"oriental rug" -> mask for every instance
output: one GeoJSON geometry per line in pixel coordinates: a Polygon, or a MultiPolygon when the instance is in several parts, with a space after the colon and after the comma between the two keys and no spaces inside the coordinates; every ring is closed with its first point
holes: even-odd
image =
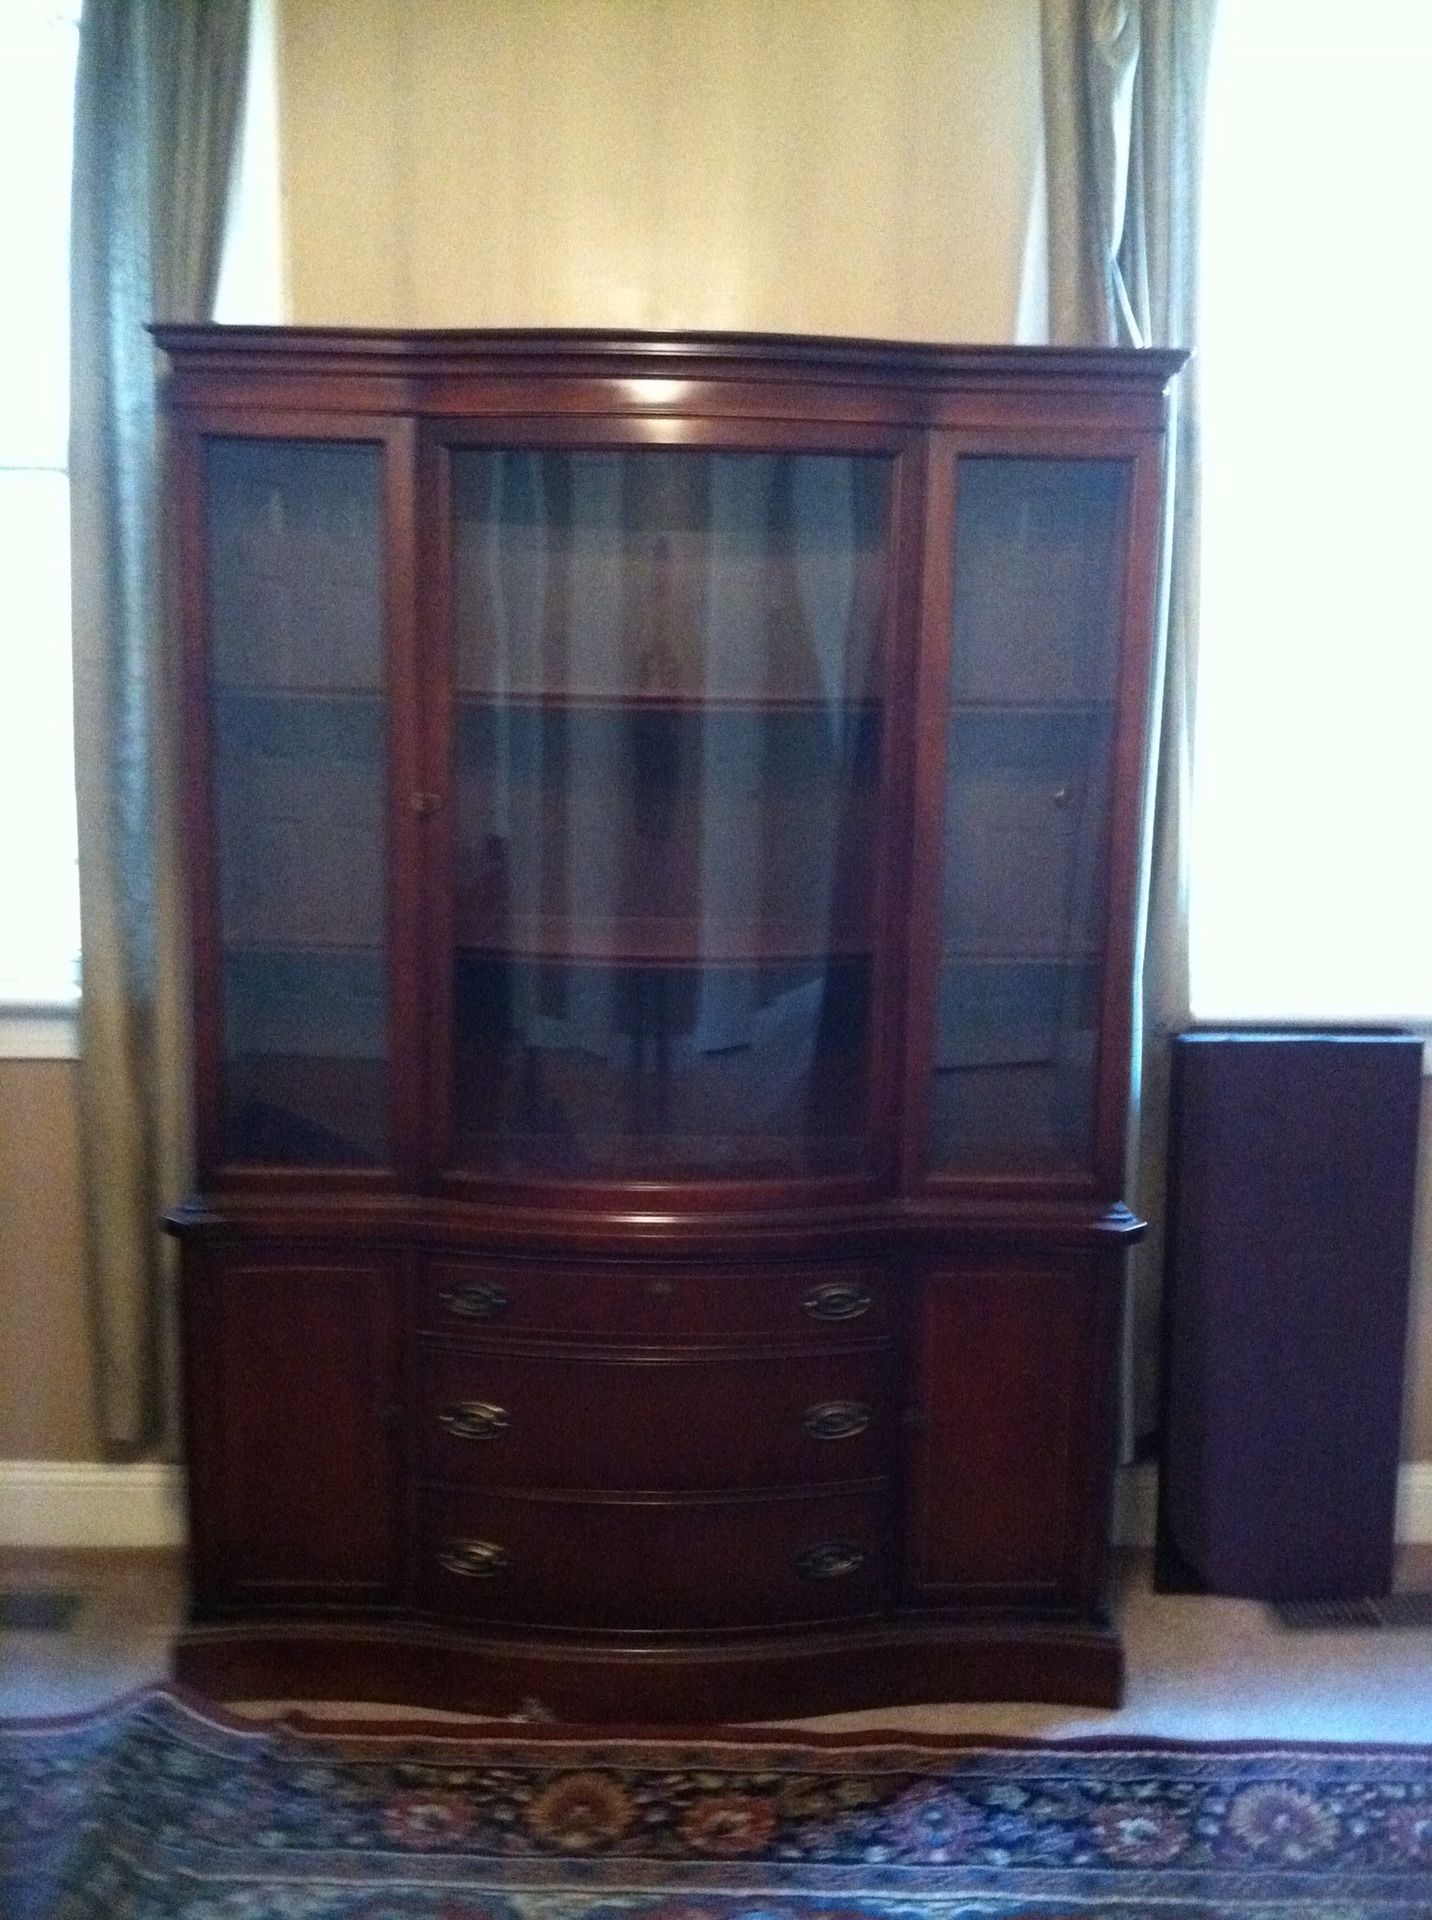
{"type": "Polygon", "coordinates": [[[680,1737],[508,1726],[481,1731],[241,1721],[172,1690],[155,1690],[69,1722],[15,1723],[0,1729],[0,1910],[7,1920],[882,1920],[1225,1920],[1402,1920],[1432,1915],[1432,1749],[1093,1741],[1060,1744],[764,1735],[735,1730],[680,1737]]]}

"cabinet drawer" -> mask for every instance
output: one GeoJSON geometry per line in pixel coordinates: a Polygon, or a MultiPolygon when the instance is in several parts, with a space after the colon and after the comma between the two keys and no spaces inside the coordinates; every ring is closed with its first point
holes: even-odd
{"type": "Polygon", "coordinates": [[[878,1610],[886,1585],[885,1490],[876,1485],[837,1493],[746,1500],[662,1501],[595,1501],[471,1492],[433,1491],[425,1499],[420,1536],[419,1590],[434,1610],[488,1622],[639,1631],[734,1628],[850,1617],[878,1610]]]}
{"type": "Polygon", "coordinates": [[[885,1471],[893,1451],[888,1359],[884,1348],[769,1357],[624,1356],[598,1351],[564,1356],[426,1345],[420,1356],[420,1427],[426,1477],[489,1486],[676,1492],[849,1481],[885,1471]]]}
{"type": "Polygon", "coordinates": [[[760,1340],[818,1342],[852,1334],[877,1338],[888,1332],[890,1309],[886,1276],[877,1268],[846,1263],[824,1266],[695,1268],[666,1265],[621,1266],[593,1263],[494,1263],[455,1259],[432,1261],[422,1283],[417,1324],[426,1331],[494,1340],[511,1335],[588,1341],[718,1343],[760,1340]]]}

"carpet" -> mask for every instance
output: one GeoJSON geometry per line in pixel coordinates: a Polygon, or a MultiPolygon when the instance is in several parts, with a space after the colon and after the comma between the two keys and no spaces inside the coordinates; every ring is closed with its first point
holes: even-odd
{"type": "Polygon", "coordinates": [[[1432,1748],[1247,1745],[1223,1747],[1151,1742],[1002,1743],[720,1733],[682,1738],[514,1726],[479,1735],[423,1731],[413,1724],[324,1727],[297,1714],[281,1722],[241,1722],[173,1690],[153,1690],[86,1717],[0,1727],[0,1895],[4,1920],[552,1920],[1087,1920],[1095,1914],[1173,1920],[1401,1920],[1432,1915],[1432,1748]]]}

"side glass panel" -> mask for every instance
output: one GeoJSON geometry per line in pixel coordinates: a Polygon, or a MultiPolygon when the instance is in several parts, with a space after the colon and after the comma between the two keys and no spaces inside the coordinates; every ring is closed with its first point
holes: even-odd
{"type": "Polygon", "coordinates": [[[957,463],[950,723],[945,780],[941,916],[930,1155],[936,1173],[1077,1175],[1091,1165],[1129,467],[1122,461],[969,456],[957,463]]]}
{"type": "Polygon", "coordinates": [[[389,1154],[385,864],[386,704],[383,688],[382,449],[371,444],[214,439],[206,447],[212,705],[223,1029],[223,1156],[228,1162],[310,1166],[382,1164],[389,1154]]]}
{"type": "Polygon", "coordinates": [[[882,456],[465,450],[453,456],[457,828],[452,1160],[456,1166],[507,1175],[602,1178],[851,1175],[873,1164],[868,1078],[873,992],[873,867],[883,720],[879,658],[892,463],[882,456]]]}

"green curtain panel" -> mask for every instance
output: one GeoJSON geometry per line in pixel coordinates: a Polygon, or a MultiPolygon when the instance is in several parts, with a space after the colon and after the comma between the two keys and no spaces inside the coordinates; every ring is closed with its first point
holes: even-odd
{"type": "Polygon", "coordinates": [[[133,1456],[172,1436],[166,1263],[158,1215],[182,1189],[188,1153],[183,1105],[185,1033],[173,748],[171,633],[156,522],[158,473],[157,358],[145,328],[154,318],[200,320],[212,312],[247,63],[250,0],[84,0],[77,77],[72,215],[71,471],[74,669],[82,956],[79,1072],[92,1310],[97,1345],[101,1427],[111,1457],[133,1456]]]}
{"type": "MultiPolygon", "coordinates": [[[[1216,0],[1041,0],[1048,213],[1050,336],[1060,344],[1197,346],[1199,205],[1205,109],[1216,0]]],[[[1124,1431],[1131,1451],[1156,1425],[1158,1328],[1168,1119],[1169,1036],[1190,1020],[1187,897],[1189,819],[1197,665],[1199,529],[1198,368],[1195,358],[1180,379],[1173,441],[1174,503],[1164,584],[1162,672],[1158,687],[1152,844],[1142,963],[1142,1045],[1130,1185],[1151,1229],[1133,1263],[1124,1431]]]]}

